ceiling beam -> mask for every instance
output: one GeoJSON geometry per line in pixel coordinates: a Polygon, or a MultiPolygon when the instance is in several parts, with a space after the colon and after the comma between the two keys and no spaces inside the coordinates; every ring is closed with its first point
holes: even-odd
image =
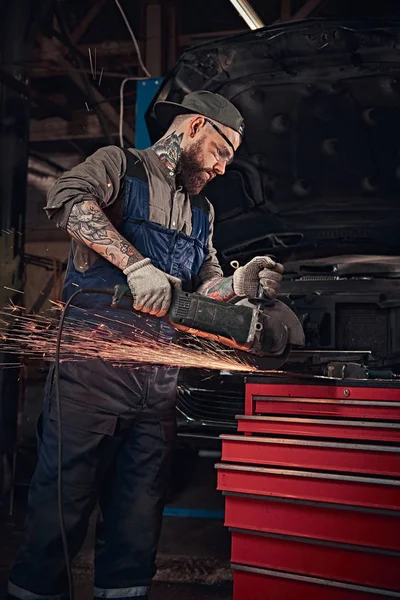
{"type": "MultiPolygon", "coordinates": [[[[54,11],[60,30],[58,35],[55,31],[53,34],[55,47],[58,45],[65,58],[67,58],[80,69],[79,78],[81,85],[81,89],[93,107],[101,125],[107,144],[112,143],[109,133],[106,119],[103,110],[96,102],[93,91],[94,87],[93,82],[96,78],[96,62],[92,81],[85,73],[84,68],[85,66],[80,56],[70,38],[70,32],[62,11],[60,6],[57,2],[54,6],[54,11]]],[[[93,71],[92,61],[91,61],[91,68],[93,71]]]]}
{"type": "Polygon", "coordinates": [[[37,105],[49,111],[53,115],[60,117],[67,120],[71,120],[72,114],[70,110],[59,105],[50,99],[37,93],[36,91],[29,87],[19,80],[18,80],[8,73],[1,69],[0,70],[0,81],[18,93],[24,95],[37,105]]]}
{"type": "Polygon", "coordinates": [[[47,156],[41,154],[31,150],[29,150],[29,159],[33,158],[34,159],[45,165],[46,165],[56,173],[61,173],[65,172],[66,168],[58,163],[54,161],[47,156]]]}
{"type": "Polygon", "coordinates": [[[79,25],[76,28],[71,35],[71,39],[72,43],[76,44],[82,37],[87,30],[90,25],[96,18],[99,14],[104,6],[108,0],[95,0],[93,5],[79,25]]]}
{"type": "Polygon", "coordinates": [[[167,41],[167,58],[166,65],[168,70],[172,70],[176,64],[178,48],[178,4],[177,0],[169,0],[166,6],[166,12],[167,32],[168,36],[167,41]]]}
{"type": "MultiPolygon", "coordinates": [[[[71,71],[82,73],[83,72],[92,77],[92,72],[90,68],[81,69],[77,70],[72,64],[68,69],[57,66],[53,63],[45,62],[42,63],[38,62],[34,66],[29,68],[29,75],[30,79],[64,76],[69,76],[71,71]]],[[[108,71],[104,70],[102,78],[106,78],[123,79],[131,76],[132,73],[120,71],[108,71]]],[[[131,63],[126,58],[126,64],[121,60],[119,63],[119,67],[130,67],[131,63]]],[[[98,75],[100,75],[102,70],[98,71],[98,75]]]]}
{"type": "Polygon", "coordinates": [[[105,57],[111,57],[123,55],[131,55],[130,61],[132,66],[137,66],[138,64],[137,54],[132,41],[118,41],[108,40],[103,42],[94,44],[81,44],[77,45],[77,50],[87,58],[89,50],[90,48],[93,56],[95,49],[98,58],[105,57]]]}
{"type": "MultiPolygon", "coordinates": [[[[79,71],[74,70],[73,66],[70,62],[64,55],[58,41],[41,36],[40,40],[43,47],[44,52],[48,54],[52,52],[53,54],[53,60],[55,60],[59,66],[70,72],[68,74],[71,79],[86,97],[86,87],[79,71]]],[[[101,109],[104,114],[118,131],[119,123],[119,114],[115,109],[99,91],[93,85],[91,88],[91,103],[101,104],[101,109]]],[[[134,140],[134,130],[126,123],[124,123],[124,135],[131,144],[134,140]]]]}
{"type": "Polygon", "coordinates": [[[161,77],[163,70],[163,56],[162,13],[162,8],[160,0],[149,0],[146,7],[146,44],[145,51],[146,67],[153,77],[161,77]]]}
{"type": "MultiPolygon", "coordinates": [[[[81,44],[76,46],[76,50],[86,59],[88,59],[90,49],[93,58],[96,51],[99,68],[101,65],[101,58],[117,57],[116,58],[123,56],[126,60],[130,60],[126,64],[132,67],[136,67],[138,64],[137,55],[134,47],[131,41],[123,41],[110,40],[99,43],[93,44],[81,44]]],[[[32,63],[33,69],[38,63],[47,62],[54,62],[54,50],[50,47],[43,48],[42,46],[33,52],[32,63]]]]}
{"type": "MultiPolygon", "coordinates": [[[[45,119],[39,121],[34,119],[30,119],[30,143],[49,141],[76,140],[83,139],[99,139],[104,138],[104,134],[96,114],[82,113],[74,113],[74,117],[71,123],[57,117],[45,119]]],[[[114,127],[114,135],[118,136],[118,129],[114,127]]]]}

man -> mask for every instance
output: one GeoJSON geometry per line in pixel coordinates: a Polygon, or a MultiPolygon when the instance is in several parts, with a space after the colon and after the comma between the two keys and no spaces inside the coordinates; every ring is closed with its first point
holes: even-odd
{"type": "MultiPolygon", "coordinates": [[[[78,287],[110,287],[127,281],[133,296],[133,311],[130,303],[115,310],[110,309],[110,296],[82,294],[74,301],[73,315],[76,320],[105,317],[126,335],[123,322],[137,330],[172,339],[174,331],[162,317],[168,312],[173,286],[183,286],[225,301],[237,296],[255,296],[260,282],[268,294],[274,298],[281,279],[282,267],[267,257],[259,257],[236,270],[233,277],[224,278],[212,244],[213,209],[201,192],[207,182],[224,172],[242,141],[243,120],[237,109],[222,96],[202,91],[187,95],[182,104],[160,102],[155,105],[155,114],[167,133],[152,147],[143,151],[126,151],[114,146],[103,148],[59,179],[49,193],[46,210],[49,216],[73,238],[64,288],[65,301],[78,287]]],[[[97,502],[101,510],[96,532],[95,569],[95,598],[147,598],[155,570],[155,561],[175,430],[175,400],[178,369],[162,366],[116,367],[110,363],[95,360],[84,362],[62,362],[60,374],[63,448],[63,508],[69,549],[72,557],[79,551],[86,534],[89,518],[97,502]]],[[[66,593],[67,583],[57,508],[57,408],[54,402],[52,370],[47,381],[42,421],[39,430],[39,461],[30,489],[26,539],[12,571],[9,586],[11,597],[27,600],[56,600],[66,593]]]]}

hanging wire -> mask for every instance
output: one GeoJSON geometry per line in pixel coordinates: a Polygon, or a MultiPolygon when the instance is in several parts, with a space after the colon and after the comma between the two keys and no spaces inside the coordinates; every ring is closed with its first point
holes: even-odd
{"type": "Polygon", "coordinates": [[[135,81],[143,79],[139,77],[126,77],[122,82],[120,88],[120,103],[119,126],[119,135],[120,147],[122,148],[124,147],[123,132],[124,108],[124,92],[125,84],[129,81],[135,81]]]}
{"type": "Polygon", "coordinates": [[[120,0],[115,0],[115,2],[120,11],[125,23],[132,38],[138,57],[139,63],[142,69],[148,78],[151,78],[151,75],[144,64],[142,58],[139,46],[137,42],[136,37],[131,27],[124,11],[119,1],[120,0]]]}
{"type": "MultiPolygon", "coordinates": [[[[152,78],[150,73],[144,64],[138,43],[137,42],[136,37],[131,27],[124,11],[119,1],[120,0],[115,0],[116,5],[120,11],[125,23],[132,38],[137,53],[140,66],[148,78],[152,78]]],[[[128,81],[136,81],[144,78],[138,77],[127,77],[121,82],[120,91],[120,104],[119,127],[119,135],[120,145],[122,149],[124,147],[123,132],[124,102],[124,90],[125,86],[128,81]]]]}

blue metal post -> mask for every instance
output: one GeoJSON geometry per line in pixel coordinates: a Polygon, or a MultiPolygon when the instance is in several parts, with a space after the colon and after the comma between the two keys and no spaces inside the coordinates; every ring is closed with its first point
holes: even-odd
{"type": "Polygon", "coordinates": [[[137,85],[136,112],[136,125],[135,148],[142,149],[149,147],[151,144],[144,117],[147,110],[157,91],[163,80],[160,76],[159,78],[153,78],[138,80],[137,85]]]}

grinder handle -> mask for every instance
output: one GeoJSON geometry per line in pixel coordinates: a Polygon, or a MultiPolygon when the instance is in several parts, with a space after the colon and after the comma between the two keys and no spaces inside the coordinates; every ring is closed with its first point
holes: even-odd
{"type": "MultiPolygon", "coordinates": [[[[263,308],[269,306],[274,306],[275,302],[268,294],[266,294],[261,284],[261,282],[258,287],[257,297],[258,301],[258,308],[262,309],[263,308]]],[[[277,257],[272,254],[268,256],[277,263],[277,257]]]]}
{"type": "Polygon", "coordinates": [[[114,292],[111,303],[111,307],[116,308],[124,297],[132,297],[132,294],[130,289],[128,285],[126,284],[119,284],[114,287],[114,292]]]}
{"type": "Polygon", "coordinates": [[[266,307],[270,306],[274,306],[275,302],[274,301],[271,297],[266,294],[261,284],[261,282],[258,287],[257,296],[254,298],[249,298],[248,301],[253,304],[255,305],[261,310],[266,307]]]}
{"type": "MultiPolygon", "coordinates": [[[[274,306],[275,302],[273,299],[266,294],[260,282],[258,287],[257,294],[256,298],[248,298],[249,302],[257,306],[260,310],[267,306],[274,306]]],[[[230,262],[231,267],[235,270],[240,266],[238,260],[234,260],[230,262]]],[[[273,255],[269,255],[270,258],[276,262],[277,258],[273,255]]]]}

